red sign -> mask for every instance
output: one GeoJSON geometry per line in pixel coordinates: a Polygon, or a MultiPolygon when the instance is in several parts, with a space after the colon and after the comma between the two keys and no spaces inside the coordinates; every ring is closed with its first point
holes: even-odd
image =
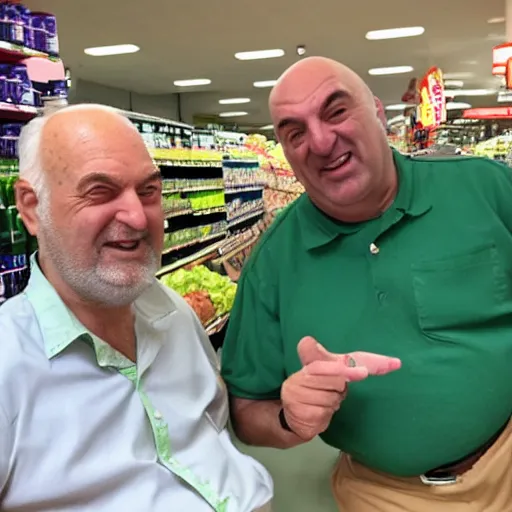
{"type": "Polygon", "coordinates": [[[508,42],[503,44],[498,45],[493,48],[493,62],[492,71],[493,75],[505,75],[508,60],[512,57],[512,43],[508,42]]]}
{"type": "Polygon", "coordinates": [[[476,108],[464,110],[463,114],[463,118],[470,119],[512,119],[512,107],[492,107],[488,108],[476,108]]]}
{"type": "Polygon", "coordinates": [[[419,91],[420,103],[418,110],[418,120],[421,124],[423,128],[433,128],[438,126],[446,121],[446,106],[443,76],[441,70],[436,67],[432,67],[427,73],[420,83],[419,91]]]}

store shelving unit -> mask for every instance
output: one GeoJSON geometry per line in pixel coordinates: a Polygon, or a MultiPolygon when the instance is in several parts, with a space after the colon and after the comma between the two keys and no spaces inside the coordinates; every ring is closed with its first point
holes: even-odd
{"type": "Polygon", "coordinates": [[[0,41],[0,64],[11,66],[24,65],[30,78],[30,87],[28,82],[22,82],[20,87],[30,88],[33,92],[33,104],[17,104],[16,100],[20,92],[18,88],[15,93],[13,78],[5,75],[2,77],[3,97],[0,103],[0,239],[0,305],[7,299],[23,290],[27,283],[30,275],[29,256],[36,247],[35,239],[31,237],[24,227],[16,209],[14,194],[14,184],[18,174],[17,138],[21,126],[37,116],[42,107],[36,106],[41,104],[36,96],[34,80],[30,75],[31,58],[50,60],[54,62],[50,75],[46,76],[45,66],[38,65],[37,81],[43,83],[55,78],[55,65],[63,67],[59,58],[39,51],[6,41],[0,41]]]}

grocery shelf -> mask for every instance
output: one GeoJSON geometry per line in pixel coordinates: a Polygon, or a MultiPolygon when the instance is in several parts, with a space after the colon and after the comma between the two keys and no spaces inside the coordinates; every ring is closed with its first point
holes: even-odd
{"type": "Polygon", "coordinates": [[[167,265],[163,267],[156,273],[156,277],[161,277],[166,274],[174,271],[180,268],[190,264],[198,262],[202,260],[205,261],[210,258],[215,256],[218,250],[222,245],[224,241],[218,241],[195,253],[185,258],[183,258],[171,264],[167,265]]]}
{"type": "Polygon", "coordinates": [[[250,212],[248,212],[241,216],[234,218],[236,219],[230,220],[228,222],[228,229],[235,225],[245,222],[245,221],[257,216],[265,214],[264,213],[264,209],[260,208],[260,209],[250,212]]]}
{"type": "Polygon", "coordinates": [[[205,237],[195,239],[188,242],[165,249],[161,254],[168,254],[175,251],[191,246],[202,243],[217,238],[226,236],[227,231],[224,231],[209,235],[205,237]]]}
{"type": "Polygon", "coordinates": [[[190,215],[199,216],[203,216],[226,212],[226,208],[225,206],[219,207],[196,210],[192,209],[187,209],[176,211],[171,211],[165,214],[165,218],[169,219],[181,216],[190,215]]]}
{"type": "Polygon", "coordinates": [[[23,59],[31,57],[47,58],[48,59],[57,61],[60,60],[58,57],[51,56],[47,54],[21,45],[17,45],[6,41],[0,41],[0,59],[2,63],[17,62],[23,59]]]}
{"type": "Polygon", "coordinates": [[[221,257],[214,260],[211,262],[215,265],[219,265],[232,258],[238,254],[242,251],[254,244],[258,241],[258,237],[253,237],[247,241],[235,247],[230,251],[221,257]]]}
{"type": "Polygon", "coordinates": [[[162,193],[164,194],[187,193],[187,192],[210,191],[222,190],[224,188],[222,184],[217,186],[192,187],[186,187],[177,189],[167,190],[163,190],[162,193]]]}
{"type": "Polygon", "coordinates": [[[155,161],[159,166],[182,167],[207,168],[222,168],[222,161],[200,161],[178,160],[161,160],[155,159],[155,161]]]}
{"type": "Polygon", "coordinates": [[[3,119],[8,119],[22,121],[27,121],[33,118],[38,114],[38,110],[36,107],[27,105],[17,105],[10,103],[4,102],[0,102],[0,117],[3,119]]]}
{"type": "Polygon", "coordinates": [[[260,186],[239,187],[235,188],[226,188],[225,190],[225,194],[235,194],[243,192],[258,191],[263,190],[264,186],[262,185],[258,185],[260,186]]]}
{"type": "Polygon", "coordinates": [[[229,313],[226,314],[221,316],[208,325],[206,327],[206,331],[209,337],[221,331],[229,319],[229,313]]]}

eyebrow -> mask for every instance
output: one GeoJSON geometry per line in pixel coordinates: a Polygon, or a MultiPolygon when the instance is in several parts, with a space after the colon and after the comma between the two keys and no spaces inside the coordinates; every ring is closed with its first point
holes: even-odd
{"type": "MultiPolygon", "coordinates": [[[[322,111],[326,109],[333,103],[341,99],[346,99],[350,96],[347,91],[341,89],[331,93],[323,103],[321,109],[322,111]]],[[[276,127],[276,131],[280,130],[287,126],[291,124],[300,124],[302,121],[296,118],[290,117],[291,118],[286,118],[280,121],[276,127]]]]}
{"type": "MultiPolygon", "coordinates": [[[[77,187],[79,191],[83,191],[89,184],[96,182],[114,186],[118,186],[120,184],[109,175],[105,173],[99,172],[92,172],[83,177],[79,182],[77,187]]],[[[162,175],[160,170],[156,170],[150,175],[141,182],[138,186],[144,186],[154,181],[162,181],[162,175]]]]}

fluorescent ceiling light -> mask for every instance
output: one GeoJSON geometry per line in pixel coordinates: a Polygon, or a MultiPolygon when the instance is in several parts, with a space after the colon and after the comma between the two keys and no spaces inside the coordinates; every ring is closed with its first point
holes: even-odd
{"type": "Polygon", "coordinates": [[[376,68],[370,69],[368,73],[375,76],[388,75],[408,73],[413,71],[413,67],[409,66],[396,66],[394,67],[390,67],[376,68]]]}
{"type": "Polygon", "coordinates": [[[243,104],[251,102],[250,98],[229,98],[227,99],[223,99],[219,100],[219,104],[243,104]]]}
{"type": "Polygon", "coordinates": [[[445,91],[446,95],[452,97],[463,96],[467,97],[472,96],[485,96],[497,94],[497,91],[493,89],[462,89],[458,90],[449,90],[445,91]]]}
{"type": "Polygon", "coordinates": [[[239,60],[254,60],[263,59],[276,58],[284,56],[285,54],[284,50],[280,49],[271,49],[269,50],[253,51],[241,52],[235,53],[235,58],[239,60]]]}
{"type": "Polygon", "coordinates": [[[416,26],[418,27],[408,27],[388,29],[380,30],[376,30],[367,32],[366,37],[367,40],[380,40],[401,38],[418,36],[423,34],[425,31],[424,27],[416,26]]]}
{"type": "Polygon", "coordinates": [[[412,106],[414,106],[415,105],[403,104],[393,104],[385,107],[385,110],[390,111],[400,111],[412,106]]]}
{"type": "Polygon", "coordinates": [[[447,102],[446,105],[446,109],[449,110],[462,110],[471,108],[471,104],[463,102],[447,102]]]}
{"type": "Polygon", "coordinates": [[[132,44],[122,44],[118,45],[106,46],[86,48],[84,51],[85,54],[92,56],[102,56],[117,55],[135,53],[141,49],[137,46],[132,44]]]}
{"type": "Polygon", "coordinates": [[[453,87],[462,88],[464,84],[465,83],[461,80],[444,80],[444,83],[445,87],[453,87]]]}
{"type": "Polygon", "coordinates": [[[211,84],[211,80],[209,79],[189,79],[187,80],[178,80],[174,81],[174,85],[180,87],[185,87],[196,86],[207,85],[211,84]]]}
{"type": "Polygon", "coordinates": [[[487,20],[488,23],[491,24],[496,24],[505,23],[506,20],[505,17],[495,17],[487,20]]]}
{"type": "Polygon", "coordinates": [[[457,80],[462,80],[469,79],[474,77],[474,73],[470,72],[455,72],[453,73],[444,73],[443,77],[446,80],[452,79],[457,80]]]}
{"type": "Polygon", "coordinates": [[[277,80],[268,80],[264,81],[257,81],[253,83],[254,87],[261,88],[273,87],[277,82],[277,80]]]}
{"type": "Polygon", "coordinates": [[[233,112],[225,112],[219,113],[219,117],[239,117],[248,115],[248,113],[247,112],[239,111],[235,111],[233,112]]]}
{"type": "Polygon", "coordinates": [[[263,126],[259,129],[264,130],[274,130],[274,126],[271,124],[263,126]]]}

